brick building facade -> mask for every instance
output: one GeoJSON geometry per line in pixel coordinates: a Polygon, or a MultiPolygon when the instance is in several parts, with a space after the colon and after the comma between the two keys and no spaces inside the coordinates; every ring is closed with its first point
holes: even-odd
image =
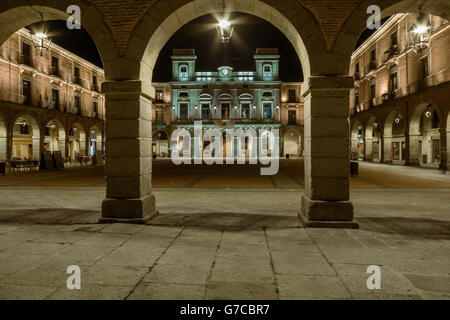
{"type": "MultiPolygon", "coordinates": [[[[50,45],[49,50],[41,50],[35,47],[29,31],[22,29],[12,35],[0,48],[0,160],[25,159],[39,159],[42,150],[61,151],[62,155],[68,158],[95,154],[96,150],[102,150],[105,113],[105,98],[100,92],[101,84],[104,80],[104,73],[102,69],[54,44],[50,45]]],[[[50,44],[45,40],[45,46],[50,44]]]]}
{"type": "Polygon", "coordinates": [[[432,27],[431,35],[428,48],[419,52],[412,47],[410,41],[410,30],[416,19],[417,14],[397,14],[392,17],[353,53],[351,65],[351,73],[355,78],[355,89],[351,91],[350,99],[351,121],[351,141],[352,157],[373,161],[397,164],[419,165],[425,167],[439,167],[446,151],[450,137],[449,109],[450,105],[450,57],[447,53],[450,46],[450,26],[447,20],[434,16],[428,15],[428,20],[432,27]]]}

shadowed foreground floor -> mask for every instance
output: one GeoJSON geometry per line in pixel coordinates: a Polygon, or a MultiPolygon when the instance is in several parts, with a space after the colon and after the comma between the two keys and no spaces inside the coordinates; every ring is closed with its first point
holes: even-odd
{"type": "MultiPolygon", "coordinates": [[[[410,177],[405,171],[399,179],[392,178],[389,167],[369,166],[365,172],[384,170],[384,184],[378,188],[355,188],[351,193],[360,230],[300,229],[297,217],[302,186],[288,188],[291,176],[287,167],[282,171],[287,175],[270,187],[236,188],[196,188],[195,184],[171,189],[158,188],[154,191],[161,214],[150,226],[130,225],[96,225],[105,191],[103,186],[79,187],[81,178],[78,171],[64,171],[65,177],[56,178],[61,186],[52,186],[56,174],[28,175],[28,183],[51,183],[45,186],[25,186],[21,177],[9,180],[9,187],[0,187],[0,299],[7,299],[450,299],[450,189],[430,187],[446,183],[447,176],[440,176],[431,171],[420,170],[410,177]],[[70,291],[66,287],[66,267],[77,264],[81,269],[81,290],[70,291]],[[366,288],[368,265],[381,265],[382,289],[373,291],[366,288]],[[422,178],[422,184],[403,189],[392,185],[422,178]]],[[[95,185],[99,176],[85,176],[84,184],[95,185]]],[[[381,174],[372,174],[379,183],[381,174]]],[[[178,182],[187,177],[180,176],[178,182]]]]}

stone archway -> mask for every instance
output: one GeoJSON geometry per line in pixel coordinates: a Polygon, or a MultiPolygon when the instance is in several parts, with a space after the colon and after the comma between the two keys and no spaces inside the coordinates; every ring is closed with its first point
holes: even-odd
{"type": "Polygon", "coordinates": [[[364,158],[365,150],[364,137],[363,132],[363,128],[362,124],[358,121],[353,125],[351,133],[351,159],[353,160],[357,160],[361,158],[364,158]]]}
{"type": "Polygon", "coordinates": [[[42,149],[41,142],[41,131],[38,123],[36,119],[32,116],[27,114],[23,114],[16,117],[13,122],[12,135],[12,149],[11,158],[28,159],[33,158],[31,159],[40,160],[40,153],[42,149]]]}
{"type": "Polygon", "coordinates": [[[366,126],[365,133],[365,156],[366,160],[368,160],[376,162],[380,162],[382,158],[382,143],[381,128],[380,130],[381,125],[377,118],[373,116],[369,120],[366,126]]]}
{"type": "Polygon", "coordinates": [[[405,127],[406,124],[405,117],[406,116],[395,110],[390,112],[385,120],[383,138],[384,136],[384,161],[395,164],[404,164],[406,159],[406,150],[405,127]]]}
{"type": "Polygon", "coordinates": [[[84,128],[80,123],[76,122],[72,126],[69,130],[69,142],[68,151],[69,157],[75,159],[80,156],[86,156],[86,132],[84,128]]]}
{"type": "MultiPolygon", "coordinates": [[[[331,50],[315,15],[295,0],[268,3],[264,0],[232,1],[226,0],[226,12],[241,12],[254,15],[271,23],[287,36],[296,50],[301,61],[305,79],[302,92],[305,99],[305,149],[305,191],[302,197],[301,220],[308,226],[337,226],[353,227],[353,207],[349,200],[349,93],[354,83],[353,78],[348,76],[351,51],[346,57],[341,49],[331,50]],[[319,170],[331,165],[334,170],[319,170]]],[[[109,81],[103,84],[108,111],[106,124],[107,148],[106,158],[107,188],[107,199],[103,202],[102,221],[144,223],[157,214],[155,202],[151,187],[152,159],[147,147],[152,144],[151,103],[154,92],[151,84],[153,69],[160,52],[171,36],[183,25],[194,19],[207,14],[222,14],[222,5],[208,0],[185,1],[181,4],[160,2],[157,8],[151,8],[137,24],[125,50],[125,56],[119,59],[112,65],[105,65],[109,81]],[[121,170],[125,165],[128,169],[126,173],[121,170]]]]}
{"type": "Polygon", "coordinates": [[[294,157],[298,157],[301,156],[301,137],[300,133],[295,130],[288,130],[284,135],[283,143],[284,143],[283,149],[284,151],[284,156],[294,157]]]}
{"type": "Polygon", "coordinates": [[[89,144],[89,148],[88,153],[90,156],[94,156],[98,153],[96,152],[101,152],[103,149],[103,145],[102,134],[99,128],[95,125],[89,129],[89,140],[88,138],[89,144]]]}
{"type": "Polygon", "coordinates": [[[52,152],[60,151],[63,157],[65,156],[66,152],[66,131],[61,121],[57,119],[52,120],[48,121],[45,127],[44,134],[44,150],[52,152]]]}
{"type": "Polygon", "coordinates": [[[410,137],[410,159],[411,163],[418,163],[420,166],[438,168],[440,163],[441,142],[440,128],[442,124],[442,117],[439,108],[433,103],[425,102],[417,105],[411,118],[409,131],[410,137]]]}
{"type": "Polygon", "coordinates": [[[5,162],[9,159],[7,159],[8,131],[4,117],[0,113],[0,162],[5,162]]]}

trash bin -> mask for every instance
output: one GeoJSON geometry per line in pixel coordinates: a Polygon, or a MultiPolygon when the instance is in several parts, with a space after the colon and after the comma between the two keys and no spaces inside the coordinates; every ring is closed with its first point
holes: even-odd
{"type": "Polygon", "coordinates": [[[358,176],[359,174],[359,163],[355,161],[351,161],[350,164],[350,176],[358,176]]]}

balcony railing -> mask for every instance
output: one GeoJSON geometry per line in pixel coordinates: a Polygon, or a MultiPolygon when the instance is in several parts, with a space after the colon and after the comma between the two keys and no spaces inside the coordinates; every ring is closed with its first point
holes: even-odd
{"type": "Polygon", "coordinates": [[[49,74],[53,76],[60,77],[61,77],[59,70],[59,69],[60,68],[56,67],[53,66],[49,68],[49,74]]]}
{"type": "Polygon", "coordinates": [[[368,71],[376,70],[378,67],[377,62],[376,60],[372,60],[368,65],[367,67],[368,71]]]}
{"type": "Polygon", "coordinates": [[[397,45],[394,45],[388,50],[384,52],[384,60],[385,62],[392,58],[393,57],[398,55],[399,54],[399,50],[397,45]]]}
{"type": "Polygon", "coordinates": [[[20,59],[20,64],[22,64],[32,67],[34,67],[33,58],[32,60],[31,56],[25,55],[21,55],[19,61],[20,59]]]}

